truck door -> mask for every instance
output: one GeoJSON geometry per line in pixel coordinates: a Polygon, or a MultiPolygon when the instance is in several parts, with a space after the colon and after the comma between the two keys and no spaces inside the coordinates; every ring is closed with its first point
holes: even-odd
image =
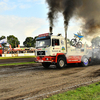
{"type": "Polygon", "coordinates": [[[60,40],[58,39],[52,39],[52,55],[56,55],[57,53],[61,52],[60,45],[60,40]]]}

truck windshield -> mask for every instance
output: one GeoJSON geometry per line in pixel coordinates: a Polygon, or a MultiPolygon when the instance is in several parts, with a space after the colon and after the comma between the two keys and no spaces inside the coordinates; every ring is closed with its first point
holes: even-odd
{"type": "Polygon", "coordinates": [[[49,47],[51,44],[51,39],[44,39],[46,40],[42,40],[36,41],[36,48],[47,47],[49,47]]]}

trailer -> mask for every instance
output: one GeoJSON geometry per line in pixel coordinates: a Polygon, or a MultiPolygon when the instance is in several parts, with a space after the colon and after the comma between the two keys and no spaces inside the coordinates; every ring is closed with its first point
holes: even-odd
{"type": "Polygon", "coordinates": [[[35,53],[36,57],[36,61],[42,63],[42,64],[44,68],[48,68],[49,66],[53,64],[54,66],[55,64],[57,68],[62,68],[66,66],[67,64],[78,63],[82,65],[83,66],[88,66],[91,61],[91,55],[90,57],[84,49],[84,53],[81,49],[76,49],[76,48],[72,50],[71,51],[69,47],[68,49],[68,45],[66,39],[60,34],[59,34],[55,36],[51,33],[43,33],[45,34],[40,34],[36,39],[36,49],[35,53]]]}

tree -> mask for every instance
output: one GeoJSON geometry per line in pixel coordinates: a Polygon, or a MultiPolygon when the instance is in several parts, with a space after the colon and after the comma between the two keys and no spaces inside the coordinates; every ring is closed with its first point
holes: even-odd
{"type": "Polygon", "coordinates": [[[27,37],[23,43],[24,46],[27,47],[33,47],[34,46],[33,43],[33,37],[27,37]]]}
{"type": "MultiPolygon", "coordinates": [[[[5,36],[1,36],[0,39],[1,40],[7,38],[5,36]]],[[[2,46],[5,47],[5,45],[8,43],[3,43],[2,46]]]]}
{"type": "Polygon", "coordinates": [[[27,37],[23,43],[24,46],[27,47],[35,47],[36,40],[37,36],[36,37],[32,38],[34,37],[27,37]]]}
{"type": "Polygon", "coordinates": [[[7,37],[7,41],[11,46],[13,48],[17,47],[20,43],[17,37],[16,37],[12,35],[11,35],[7,37]]]}

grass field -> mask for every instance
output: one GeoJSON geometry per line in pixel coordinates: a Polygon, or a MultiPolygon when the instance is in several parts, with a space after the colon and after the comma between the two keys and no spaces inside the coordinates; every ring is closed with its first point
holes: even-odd
{"type": "Polygon", "coordinates": [[[22,62],[20,63],[16,63],[4,64],[0,64],[0,66],[6,66],[15,65],[19,65],[30,64],[34,64],[36,62],[22,62]]]}
{"type": "Polygon", "coordinates": [[[53,95],[52,97],[43,99],[44,100],[100,100],[100,82],[94,84],[92,84],[88,86],[84,86],[76,89],[77,90],[72,90],[61,94],[53,95]]]}

